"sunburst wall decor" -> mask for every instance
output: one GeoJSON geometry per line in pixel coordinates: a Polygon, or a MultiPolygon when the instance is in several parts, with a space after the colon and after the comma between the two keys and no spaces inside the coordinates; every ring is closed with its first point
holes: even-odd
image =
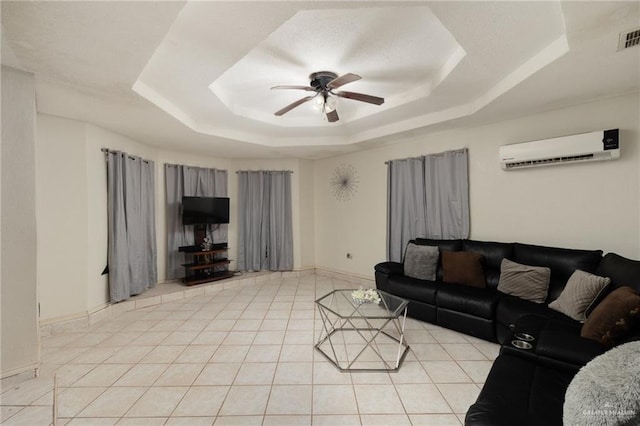
{"type": "Polygon", "coordinates": [[[341,201],[348,201],[357,193],[359,181],[358,173],[354,166],[347,164],[341,164],[335,168],[330,179],[330,184],[332,192],[335,198],[341,201]]]}

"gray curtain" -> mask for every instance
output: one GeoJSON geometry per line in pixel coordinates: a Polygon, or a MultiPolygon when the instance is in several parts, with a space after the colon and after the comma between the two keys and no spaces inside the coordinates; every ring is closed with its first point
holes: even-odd
{"type": "Polygon", "coordinates": [[[387,233],[388,247],[388,260],[400,261],[406,245],[408,241],[417,236],[426,235],[426,206],[424,176],[424,169],[425,163],[423,158],[411,158],[400,160],[392,160],[388,166],[388,229],[387,233]]]}
{"type": "Polygon", "coordinates": [[[110,302],[116,303],[144,291],[157,283],[157,258],[155,224],[155,192],[154,163],[122,152],[107,151],[108,223],[108,254],[110,302]]]}
{"type": "MultiPolygon", "coordinates": [[[[183,196],[227,197],[227,171],[210,168],[204,168],[170,164],[165,164],[166,206],[167,240],[167,279],[177,279],[183,277],[185,272],[182,266],[184,254],[177,251],[180,246],[192,245],[194,241],[193,226],[183,226],[180,209],[183,196]]],[[[210,235],[215,243],[227,242],[228,225],[214,225],[210,235]]]]}
{"type": "Polygon", "coordinates": [[[468,149],[451,151],[419,157],[390,161],[388,165],[388,207],[387,252],[388,260],[401,262],[404,250],[409,240],[418,237],[440,239],[450,239],[469,238],[469,221],[468,149]]]}
{"type": "Polygon", "coordinates": [[[242,271],[257,271],[261,270],[284,271],[293,269],[292,209],[291,204],[291,171],[239,171],[238,176],[238,269],[242,271]]]}

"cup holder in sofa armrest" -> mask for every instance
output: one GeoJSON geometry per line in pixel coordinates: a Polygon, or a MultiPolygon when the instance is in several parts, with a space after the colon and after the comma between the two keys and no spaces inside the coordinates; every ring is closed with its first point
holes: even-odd
{"type": "Polygon", "coordinates": [[[535,340],[535,337],[527,333],[519,332],[514,334],[515,339],[528,342],[531,342],[535,340]]]}
{"type": "Polygon", "coordinates": [[[527,341],[515,339],[511,341],[511,345],[519,349],[527,350],[531,350],[533,347],[533,345],[527,341]]]}

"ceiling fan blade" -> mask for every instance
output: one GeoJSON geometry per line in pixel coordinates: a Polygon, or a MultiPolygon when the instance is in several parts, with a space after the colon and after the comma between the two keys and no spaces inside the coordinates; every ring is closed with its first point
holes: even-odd
{"type": "Polygon", "coordinates": [[[374,96],[370,95],[352,92],[346,91],[342,91],[340,92],[336,92],[335,95],[341,97],[354,100],[365,102],[373,104],[380,105],[384,103],[384,98],[374,96]]]}
{"type": "Polygon", "coordinates": [[[326,115],[328,122],[335,122],[339,120],[339,116],[338,115],[337,110],[333,110],[333,111],[326,113],[326,115]]]}
{"type": "Polygon", "coordinates": [[[278,111],[273,114],[276,116],[280,116],[286,113],[300,105],[314,98],[317,95],[312,95],[314,96],[308,96],[300,99],[292,103],[278,111]]]}
{"type": "Polygon", "coordinates": [[[340,87],[344,85],[361,79],[361,76],[352,73],[348,73],[334,79],[327,84],[327,89],[335,89],[340,87]]]}
{"type": "Polygon", "coordinates": [[[310,86],[290,85],[279,85],[271,87],[272,91],[274,89],[293,89],[309,91],[315,91],[315,88],[314,88],[310,86]]]}

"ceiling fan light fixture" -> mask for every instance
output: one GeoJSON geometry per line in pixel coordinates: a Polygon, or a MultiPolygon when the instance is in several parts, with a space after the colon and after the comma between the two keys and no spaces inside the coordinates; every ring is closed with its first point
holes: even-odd
{"type": "Polygon", "coordinates": [[[312,100],[312,105],[314,109],[324,114],[334,111],[337,107],[338,101],[336,97],[325,94],[320,93],[312,100]]]}
{"type": "Polygon", "coordinates": [[[338,102],[337,98],[332,96],[328,96],[325,98],[324,105],[324,112],[327,113],[336,110],[338,102]]]}
{"type": "Polygon", "coordinates": [[[317,94],[319,95],[316,95],[312,102],[312,105],[315,110],[319,111],[323,111],[325,103],[324,96],[323,98],[322,94],[317,94]]]}

